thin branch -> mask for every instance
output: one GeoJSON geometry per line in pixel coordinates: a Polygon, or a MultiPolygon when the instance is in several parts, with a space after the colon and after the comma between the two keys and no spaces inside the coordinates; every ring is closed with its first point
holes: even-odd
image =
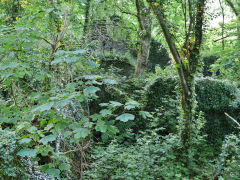
{"type": "Polygon", "coordinates": [[[226,38],[230,37],[230,35],[226,35],[228,36],[222,37],[213,41],[214,42],[216,42],[226,38]]]}
{"type": "Polygon", "coordinates": [[[50,41],[43,37],[40,37],[40,38],[52,46],[53,46],[53,42],[52,44],[50,41]]]}
{"type": "Polygon", "coordinates": [[[81,152],[86,149],[90,146],[90,142],[89,142],[83,147],[81,146],[77,149],[70,150],[65,152],[60,152],[60,154],[67,154],[73,152],[81,151],[81,152]]]}
{"type": "Polygon", "coordinates": [[[240,122],[239,124],[237,120],[236,120],[227,113],[225,112],[224,114],[233,121],[240,127],[240,122]]]}
{"type": "Polygon", "coordinates": [[[122,13],[130,15],[137,17],[138,17],[138,15],[134,13],[123,10],[122,8],[117,5],[116,6],[121,12],[122,13]]]}

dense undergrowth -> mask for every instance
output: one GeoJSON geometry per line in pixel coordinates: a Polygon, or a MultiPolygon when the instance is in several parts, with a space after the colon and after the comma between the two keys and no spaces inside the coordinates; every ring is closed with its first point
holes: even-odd
{"type": "MultiPolygon", "coordinates": [[[[178,67],[171,60],[166,43],[158,32],[155,21],[153,21],[153,34],[149,58],[150,62],[138,77],[134,73],[136,68],[139,45],[140,32],[136,27],[133,17],[123,15],[122,8],[114,5],[119,1],[75,1],[48,1],[40,0],[24,1],[20,0],[12,1],[0,0],[0,179],[7,180],[17,179],[22,180],[50,180],[54,179],[65,180],[85,179],[94,180],[105,180],[116,179],[120,180],[183,179],[236,180],[240,178],[240,128],[238,123],[240,118],[239,61],[239,41],[231,39],[225,42],[225,50],[219,44],[213,47],[210,41],[215,36],[209,32],[209,38],[205,37],[203,50],[204,57],[201,53],[197,71],[194,76],[194,84],[192,101],[193,107],[191,112],[193,116],[190,126],[190,143],[187,151],[181,139],[181,134],[184,129],[184,114],[181,103],[181,95],[182,91],[177,72],[178,67]],[[88,7],[91,15],[82,10],[88,7]]],[[[125,1],[126,11],[135,11],[136,8],[132,1],[125,1]]],[[[168,8],[169,14],[174,13],[179,2],[171,1],[173,7],[168,8]]],[[[237,29],[237,21],[231,21],[226,28],[237,29]]],[[[179,30],[172,27],[171,32],[179,36],[179,30]]],[[[175,16],[183,28],[183,22],[180,16],[175,16]]]]}

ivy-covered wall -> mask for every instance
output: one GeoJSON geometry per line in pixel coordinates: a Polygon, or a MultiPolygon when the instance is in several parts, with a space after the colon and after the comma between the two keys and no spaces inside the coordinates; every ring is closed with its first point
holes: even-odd
{"type": "MultiPolygon", "coordinates": [[[[196,80],[196,85],[195,89],[197,96],[196,98],[198,103],[198,111],[203,111],[205,115],[206,121],[207,121],[205,125],[204,130],[208,135],[208,141],[215,143],[223,138],[227,134],[234,131],[236,126],[224,113],[226,112],[236,119],[240,119],[240,111],[239,107],[240,103],[240,91],[236,86],[224,81],[222,81],[210,78],[201,78],[196,80]]],[[[147,104],[146,106],[149,111],[159,108],[165,110],[165,112],[169,112],[170,108],[172,109],[170,101],[177,101],[177,97],[178,93],[174,90],[177,85],[177,79],[169,78],[167,79],[159,79],[154,82],[149,88],[147,94],[147,104]],[[168,98],[168,101],[165,99],[168,98]]],[[[160,126],[167,127],[170,133],[172,129],[171,126],[177,123],[178,110],[176,105],[175,112],[169,113],[159,118],[160,126]],[[165,121],[161,120],[165,118],[165,121]]]]}
{"type": "MultiPolygon", "coordinates": [[[[208,76],[212,76],[213,74],[213,72],[210,71],[211,67],[211,65],[215,63],[219,57],[217,56],[216,56],[212,55],[214,56],[203,57],[202,62],[203,63],[202,70],[203,74],[205,77],[208,76]]],[[[217,75],[219,74],[219,70],[218,69],[215,73],[217,75]]]]}
{"type": "Polygon", "coordinates": [[[153,70],[155,69],[155,65],[159,65],[161,68],[165,68],[168,64],[170,60],[170,59],[169,55],[167,51],[160,42],[156,41],[157,40],[152,39],[151,44],[149,58],[149,62],[151,66],[152,71],[153,70]]]}
{"type": "Polygon", "coordinates": [[[129,61],[130,60],[125,57],[124,57],[113,55],[105,55],[107,56],[103,56],[100,61],[100,68],[103,68],[105,72],[106,71],[108,71],[117,72],[115,73],[124,76],[128,76],[126,77],[133,75],[134,73],[135,68],[134,67],[129,61]]]}

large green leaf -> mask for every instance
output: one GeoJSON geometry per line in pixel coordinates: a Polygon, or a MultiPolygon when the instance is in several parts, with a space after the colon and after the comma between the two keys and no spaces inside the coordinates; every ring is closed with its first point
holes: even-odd
{"type": "Polygon", "coordinates": [[[70,63],[71,63],[75,62],[79,60],[79,57],[74,57],[76,56],[73,57],[69,57],[65,59],[65,62],[70,63]]]}
{"type": "Polygon", "coordinates": [[[107,127],[104,121],[100,120],[97,122],[97,123],[95,128],[97,132],[98,131],[104,133],[106,132],[107,128],[107,127]]]}
{"type": "Polygon", "coordinates": [[[114,80],[108,79],[104,79],[104,83],[107,84],[114,85],[118,83],[114,80]]]}
{"type": "Polygon", "coordinates": [[[93,86],[89,86],[91,87],[86,87],[88,88],[84,89],[84,94],[87,95],[92,95],[96,93],[96,92],[100,90],[100,88],[93,86]]]}
{"type": "Polygon", "coordinates": [[[51,168],[52,169],[48,169],[47,173],[50,175],[54,177],[59,177],[60,175],[60,170],[59,169],[55,169],[51,168]]]}
{"type": "Polygon", "coordinates": [[[1,78],[4,78],[2,79],[7,78],[11,76],[14,75],[13,73],[9,72],[2,72],[1,74],[1,78]]]}
{"type": "Polygon", "coordinates": [[[131,114],[127,113],[125,113],[121,115],[116,118],[116,120],[119,120],[123,122],[126,122],[130,120],[134,120],[135,116],[131,114]]]}
{"type": "Polygon", "coordinates": [[[29,138],[26,138],[22,139],[18,142],[21,144],[27,143],[31,142],[31,139],[29,138]]]}
{"type": "Polygon", "coordinates": [[[84,79],[95,80],[102,78],[101,76],[97,75],[86,75],[82,77],[86,78],[84,79]]]}
{"type": "Polygon", "coordinates": [[[0,66],[0,70],[5,70],[9,68],[15,68],[20,64],[15,63],[11,63],[11,64],[0,66]]]}
{"type": "Polygon", "coordinates": [[[70,165],[66,163],[62,163],[59,167],[59,168],[62,172],[63,170],[67,170],[71,167],[68,166],[70,165]]]}
{"type": "Polygon", "coordinates": [[[55,59],[55,60],[51,62],[52,65],[64,62],[66,60],[62,57],[58,58],[55,59]]]}
{"type": "Polygon", "coordinates": [[[54,104],[52,101],[51,103],[47,103],[39,106],[32,110],[32,112],[41,112],[50,110],[51,108],[54,104]]]}
{"type": "Polygon", "coordinates": [[[145,111],[140,111],[139,114],[140,115],[145,119],[148,118],[152,118],[153,117],[149,112],[145,111]]]}
{"type": "Polygon", "coordinates": [[[35,157],[37,154],[37,150],[33,149],[23,149],[21,150],[16,154],[23,157],[27,156],[28,157],[35,157]]]}
{"type": "Polygon", "coordinates": [[[119,107],[123,105],[122,103],[115,101],[110,101],[111,104],[109,105],[112,107],[119,107]]]}
{"type": "Polygon", "coordinates": [[[112,111],[107,109],[104,109],[100,111],[100,115],[101,114],[104,116],[111,115],[112,113],[112,111]]]}
{"type": "Polygon", "coordinates": [[[80,54],[86,53],[86,50],[84,49],[78,49],[80,50],[73,51],[69,51],[70,54],[77,54],[75,55],[80,54]]]}
{"type": "Polygon", "coordinates": [[[46,136],[40,140],[40,142],[46,145],[48,142],[51,142],[55,140],[56,138],[56,136],[54,135],[49,135],[47,136],[46,136]]]}
{"type": "Polygon", "coordinates": [[[90,131],[88,129],[84,128],[79,128],[74,131],[76,134],[73,136],[76,138],[83,138],[87,137],[90,133],[90,131]]]}
{"type": "Polygon", "coordinates": [[[129,110],[134,109],[140,106],[140,105],[141,104],[136,101],[131,100],[133,101],[128,101],[125,105],[125,109],[129,110]]]}

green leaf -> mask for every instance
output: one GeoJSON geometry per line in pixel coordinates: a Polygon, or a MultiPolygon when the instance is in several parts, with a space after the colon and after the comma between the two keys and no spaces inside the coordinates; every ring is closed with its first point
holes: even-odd
{"type": "Polygon", "coordinates": [[[95,94],[98,90],[99,92],[100,88],[93,86],[91,86],[85,89],[84,90],[84,94],[86,95],[95,94]]]}
{"type": "Polygon", "coordinates": [[[119,120],[123,122],[126,122],[130,120],[134,120],[135,116],[131,114],[127,113],[125,113],[121,115],[116,118],[116,120],[119,120]]]}
{"type": "Polygon", "coordinates": [[[3,72],[2,74],[1,72],[1,78],[4,78],[2,79],[7,78],[13,75],[13,73],[9,72],[11,73],[7,72],[3,72]]]}
{"type": "Polygon", "coordinates": [[[123,105],[124,104],[122,104],[119,102],[114,101],[110,101],[111,105],[110,103],[110,106],[115,107],[119,107],[123,105]]]}
{"type": "Polygon", "coordinates": [[[35,133],[33,132],[37,131],[37,128],[34,126],[31,127],[26,130],[31,133],[35,133]]]}
{"type": "Polygon", "coordinates": [[[51,176],[55,177],[59,177],[60,173],[60,170],[59,169],[55,169],[51,168],[52,169],[48,169],[47,173],[51,176]]]}
{"type": "Polygon", "coordinates": [[[95,114],[97,113],[94,114],[90,116],[92,119],[92,121],[96,121],[101,119],[103,117],[99,114],[95,114]]]}
{"type": "Polygon", "coordinates": [[[104,116],[111,115],[112,113],[112,111],[107,109],[104,109],[100,111],[100,115],[101,114],[104,116]]]}
{"type": "Polygon", "coordinates": [[[149,112],[145,111],[140,111],[139,114],[141,116],[145,119],[148,118],[152,118],[153,117],[149,112]]]}
{"type": "Polygon", "coordinates": [[[72,132],[71,131],[67,131],[65,132],[64,133],[64,137],[66,138],[72,135],[72,132]]]}
{"type": "Polygon", "coordinates": [[[95,131],[101,131],[99,132],[105,133],[107,129],[107,126],[106,126],[104,121],[100,120],[99,120],[96,125],[95,129],[97,130],[95,131]]]}
{"type": "Polygon", "coordinates": [[[14,68],[18,67],[19,64],[15,63],[11,63],[13,64],[3,65],[5,66],[0,66],[0,70],[5,70],[9,68],[14,68]]]}
{"type": "Polygon", "coordinates": [[[53,61],[51,62],[51,66],[52,65],[64,62],[65,60],[62,56],[61,58],[57,58],[53,61]]]}
{"type": "Polygon", "coordinates": [[[90,67],[95,68],[100,66],[100,65],[90,60],[88,60],[87,63],[90,67]]]}
{"type": "Polygon", "coordinates": [[[22,139],[18,142],[21,144],[27,143],[26,144],[32,141],[31,140],[30,138],[25,138],[23,139],[22,139]]]}
{"type": "Polygon", "coordinates": [[[114,80],[108,79],[104,79],[104,83],[112,85],[119,84],[114,80]]]}
{"type": "Polygon", "coordinates": [[[50,110],[51,108],[54,104],[53,102],[45,104],[39,106],[32,110],[32,112],[41,112],[50,110]]]}
{"type": "Polygon", "coordinates": [[[71,99],[69,98],[65,99],[64,99],[57,102],[56,105],[58,107],[63,107],[67,105],[71,102],[71,99]]]}
{"type": "Polygon", "coordinates": [[[84,49],[78,49],[80,50],[73,51],[69,51],[70,54],[76,54],[74,55],[86,53],[86,50],[84,49]]]}
{"type": "Polygon", "coordinates": [[[64,170],[68,170],[69,169],[69,165],[66,163],[62,163],[59,167],[59,168],[62,172],[64,170]]]}
{"type": "Polygon", "coordinates": [[[99,105],[102,107],[106,107],[109,106],[109,103],[100,103],[99,105]]]}
{"type": "Polygon", "coordinates": [[[48,8],[50,9],[46,9],[45,12],[48,13],[52,12],[54,9],[55,8],[48,8]]]}
{"type": "Polygon", "coordinates": [[[54,152],[54,148],[49,145],[43,145],[45,146],[40,146],[38,150],[39,153],[43,156],[48,156],[49,152],[52,153],[54,152]]]}
{"type": "Polygon", "coordinates": [[[125,104],[125,109],[129,110],[134,109],[140,106],[140,102],[139,104],[137,101],[130,101],[125,104]]]}
{"type": "Polygon", "coordinates": [[[49,142],[51,142],[55,140],[56,138],[56,136],[54,135],[50,135],[46,136],[39,141],[45,145],[49,142]]]}
{"type": "Polygon", "coordinates": [[[28,157],[35,157],[37,154],[37,150],[33,149],[23,149],[21,150],[16,154],[23,157],[27,156],[28,157]]]}
{"type": "Polygon", "coordinates": [[[66,58],[65,61],[65,62],[70,63],[71,63],[75,62],[79,60],[79,57],[68,57],[70,58],[66,58]]]}
{"type": "Polygon", "coordinates": [[[90,133],[91,132],[87,129],[83,128],[79,128],[74,131],[76,134],[73,136],[76,138],[83,138],[87,137],[90,133]]]}
{"type": "Polygon", "coordinates": [[[87,75],[83,76],[85,79],[92,80],[96,80],[102,78],[101,76],[97,75],[87,75]]]}

